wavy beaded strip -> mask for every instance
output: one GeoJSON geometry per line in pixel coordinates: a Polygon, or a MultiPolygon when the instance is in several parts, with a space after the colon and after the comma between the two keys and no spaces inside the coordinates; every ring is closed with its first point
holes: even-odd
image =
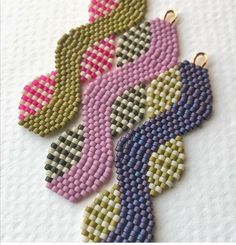
{"type": "Polygon", "coordinates": [[[78,106],[80,102],[80,85],[81,77],[80,73],[81,69],[81,64],[84,52],[97,41],[103,39],[111,34],[125,31],[142,19],[146,5],[146,0],[120,0],[119,6],[113,11],[105,17],[100,19],[93,23],[71,30],[69,34],[65,34],[58,42],[58,46],[56,50],[56,67],[57,71],[55,91],[51,100],[42,110],[38,111],[35,115],[29,116],[23,121],[20,121],[19,124],[40,135],[43,136],[54,130],[64,126],[66,122],[70,120],[78,109],[78,106]]]}
{"type": "MultiPolygon", "coordinates": [[[[183,150],[181,139],[181,137],[177,136],[176,139],[172,139],[159,147],[157,154],[154,152],[151,156],[148,163],[148,170],[147,174],[149,185],[150,195],[155,196],[157,192],[161,193],[163,189],[169,186],[173,186],[173,178],[177,178],[179,174],[182,164],[178,164],[182,162],[183,150]]],[[[152,117],[157,115],[160,113],[170,109],[170,102],[175,98],[179,99],[179,94],[181,85],[178,67],[173,68],[161,74],[158,78],[153,80],[147,87],[148,94],[147,101],[150,107],[153,108],[153,114],[147,116],[152,117]],[[152,102],[157,99],[161,102],[161,106],[157,107],[152,102]],[[159,94],[165,92],[165,99],[159,94]]],[[[86,222],[82,229],[82,233],[85,237],[85,241],[92,241],[106,239],[104,238],[106,230],[106,238],[108,235],[108,230],[106,229],[101,233],[96,228],[98,224],[96,222],[93,218],[94,216],[93,212],[94,206],[94,202],[89,208],[90,212],[85,213],[85,218],[86,222]],[[92,224],[94,228],[92,232],[89,228],[92,224]],[[103,238],[97,236],[99,233],[103,238]],[[92,219],[94,222],[89,223],[92,219]]],[[[118,214],[120,214],[120,208],[119,210],[118,214]]],[[[116,188],[116,193],[118,190],[116,188]]]]}
{"type": "MultiPolygon", "coordinates": [[[[19,121],[23,121],[28,116],[36,114],[40,110],[47,104],[49,103],[51,99],[55,89],[56,82],[55,80],[56,72],[52,70],[51,74],[45,75],[47,76],[42,75],[29,84],[24,88],[19,107],[19,121]]],[[[115,36],[113,35],[95,43],[95,44],[88,48],[88,49],[83,55],[83,59],[81,63],[81,81],[86,82],[97,77],[97,75],[100,75],[112,68],[112,64],[115,56],[115,36]]],[[[96,0],[98,1],[91,0],[89,9],[90,17],[89,19],[91,23],[97,19],[103,17],[109,13],[117,7],[119,3],[119,0],[109,0],[111,1],[103,0],[96,0]],[[99,10],[99,14],[97,13],[99,10]]]]}
{"type": "MultiPolygon", "coordinates": [[[[160,113],[170,109],[172,104],[176,103],[180,96],[181,83],[179,80],[179,71],[176,70],[176,79],[170,77],[169,71],[165,72],[155,79],[144,90],[145,86],[144,84],[138,86],[136,85],[133,89],[125,91],[122,96],[118,96],[112,106],[112,112],[110,116],[111,122],[112,135],[115,136],[133,128],[134,126],[144,118],[145,112],[145,105],[147,105],[147,116],[150,118],[160,113]],[[146,91],[147,89],[147,99],[146,96],[146,91]]],[[[79,142],[78,148],[71,140],[77,141],[78,134],[81,139],[84,139],[82,129],[82,125],[74,129],[68,130],[62,134],[56,142],[52,143],[48,154],[45,168],[47,172],[46,182],[50,182],[58,176],[61,176],[62,172],[58,173],[57,165],[61,169],[61,165],[66,166],[64,173],[68,172],[71,167],[77,163],[73,157],[77,155],[81,156],[83,141],[79,142]],[[64,142],[66,138],[70,138],[66,144],[64,142]],[[72,135],[75,135],[75,139],[73,139],[72,135]]]]}
{"type": "MultiPolygon", "coordinates": [[[[129,90],[124,91],[123,95],[117,97],[112,106],[112,112],[110,116],[112,133],[112,136],[115,136],[124,132],[134,127],[136,123],[140,122],[144,117],[145,107],[146,93],[144,84],[139,86],[137,85],[133,88],[129,90]]],[[[81,126],[67,131],[63,133],[62,137],[60,136],[57,141],[52,143],[50,148],[45,167],[47,174],[46,181],[50,182],[62,174],[61,168],[65,165],[63,173],[66,173],[72,166],[76,164],[74,157],[76,154],[81,155],[82,148],[70,147],[72,140],[70,139],[67,144],[64,144],[65,139],[74,135],[78,135],[79,134],[82,138],[82,132],[80,129],[81,126]],[[72,157],[66,157],[71,154],[72,154],[72,157]],[[66,147],[67,148],[64,152],[63,149],[66,147]],[[75,150],[78,151],[75,154],[75,150]]],[[[134,29],[139,31],[135,33],[136,39],[139,39],[138,33],[142,37],[147,36],[151,36],[149,23],[144,23],[134,29]]],[[[123,34],[130,43],[129,47],[128,47],[131,53],[134,52],[137,46],[137,42],[132,42],[132,38],[129,38],[128,33],[123,34]]],[[[118,45],[117,52],[122,52],[123,48],[127,49],[127,47],[123,45],[123,41],[118,41],[118,45]]],[[[127,58],[125,57],[120,57],[120,61],[127,58]]],[[[124,40],[124,36],[119,39],[124,40]]],[[[133,60],[129,60],[128,62],[133,62],[133,60]]],[[[147,37],[146,40],[150,40],[147,37]]]]}
{"type": "MultiPolygon", "coordinates": [[[[114,185],[110,191],[104,191],[98,194],[92,204],[86,208],[86,212],[84,214],[84,218],[82,228],[82,233],[85,242],[100,242],[108,237],[109,232],[114,231],[117,224],[120,218],[120,212],[121,208],[120,201],[120,193],[118,187],[118,185],[114,185]],[[106,204],[102,204],[104,201],[106,204]]],[[[175,180],[179,180],[180,177],[184,168],[183,165],[183,148],[182,137],[178,136],[174,139],[172,139],[159,147],[157,153],[152,153],[148,163],[148,170],[147,174],[146,174],[148,178],[150,195],[155,196],[162,193],[165,189],[173,187],[175,180]]]]}
{"type": "MultiPolygon", "coordinates": [[[[146,175],[148,172],[148,163],[152,153],[158,149],[160,150],[160,146],[176,137],[185,135],[192,130],[200,126],[210,115],[212,108],[212,95],[207,70],[185,61],[179,65],[180,75],[182,84],[181,91],[181,96],[178,102],[172,106],[170,110],[160,114],[129,133],[119,141],[116,149],[117,153],[116,158],[116,164],[121,202],[120,218],[114,231],[110,232],[104,242],[151,242],[153,238],[152,230],[153,232],[154,222],[152,212],[151,197],[149,193],[148,182],[146,175]]],[[[162,176],[157,175],[160,179],[162,176]]]]}
{"type": "MultiPolygon", "coordinates": [[[[145,105],[148,104],[148,110],[154,112],[155,115],[166,110],[170,109],[170,104],[178,100],[180,92],[180,82],[176,79],[169,79],[169,72],[167,71],[159,76],[159,78],[152,81],[147,87],[147,100],[146,95],[145,85],[136,86],[130,90],[126,90],[123,95],[118,97],[112,105],[111,122],[112,135],[115,136],[132,128],[145,117],[145,105]],[[158,107],[152,102],[157,100],[160,104],[158,107]],[[162,98],[164,92],[166,98],[162,98]]],[[[46,182],[50,182],[58,176],[62,176],[62,172],[58,170],[65,166],[63,173],[68,172],[70,168],[78,162],[80,158],[77,158],[77,155],[81,157],[81,153],[83,145],[83,127],[81,124],[80,126],[65,132],[59,137],[57,141],[52,143],[48,154],[45,168],[47,172],[46,182]],[[75,144],[78,140],[78,137],[80,140],[77,145],[75,144]]]]}
{"type": "MultiPolygon", "coordinates": [[[[68,172],[70,168],[78,163],[80,159],[82,150],[84,143],[83,130],[83,126],[79,125],[71,130],[66,131],[59,137],[57,141],[52,143],[50,147],[46,162],[45,169],[47,170],[46,175],[47,175],[45,181],[50,182],[58,177],[68,172]]],[[[118,97],[113,105],[112,104],[111,123],[112,135],[113,137],[134,127],[136,123],[140,122],[144,117],[145,110],[145,106],[146,92],[143,85],[136,85],[133,89],[125,91],[123,95],[118,97]]]]}
{"type": "Polygon", "coordinates": [[[75,201],[90,194],[95,191],[110,177],[113,164],[113,155],[112,136],[110,126],[110,116],[112,109],[112,104],[118,96],[122,95],[124,91],[139,84],[144,84],[153,79],[168,68],[172,67],[177,63],[178,47],[175,27],[164,21],[158,19],[151,22],[150,29],[152,34],[152,38],[149,51],[134,62],[126,65],[121,68],[96,79],[93,84],[89,85],[84,97],[84,101],[82,111],[84,130],[84,146],[82,150],[82,156],[78,164],[72,167],[68,172],[49,183],[48,187],[71,201],[75,201]]]}
{"type": "MultiPolygon", "coordinates": [[[[75,146],[72,141],[77,141],[78,135],[81,139],[83,136],[82,132],[83,126],[79,124],[79,126],[65,132],[59,137],[57,141],[52,143],[50,148],[45,167],[47,171],[47,176],[45,180],[49,182],[67,172],[71,167],[77,163],[74,159],[78,156],[81,156],[81,154],[83,143],[82,141],[79,142],[80,146],[75,146]],[[73,139],[72,135],[75,135],[75,139],[73,139]]],[[[133,89],[125,91],[122,96],[117,97],[115,101],[112,106],[112,112],[110,117],[111,121],[111,127],[113,136],[120,134],[128,129],[133,127],[136,123],[141,121],[144,116],[145,103],[146,95],[145,96],[146,91],[144,89],[145,85],[136,85],[133,89]]],[[[146,33],[146,29],[137,27],[136,29],[141,30],[140,34],[146,33]]],[[[117,45],[121,51],[122,46],[117,45]]],[[[145,24],[145,26],[150,26],[150,24],[145,24]]],[[[124,35],[128,37],[127,33],[124,35]]],[[[129,46],[130,50],[133,49],[129,46]]]]}

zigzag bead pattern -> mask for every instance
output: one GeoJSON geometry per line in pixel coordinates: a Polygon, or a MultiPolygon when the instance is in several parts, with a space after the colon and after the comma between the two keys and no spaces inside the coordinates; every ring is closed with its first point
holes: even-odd
{"type": "Polygon", "coordinates": [[[92,23],[96,21],[97,19],[105,16],[111,12],[116,8],[117,8],[119,4],[119,0],[91,0],[91,2],[89,8],[89,12],[90,16],[89,21],[92,23]]]}
{"type": "Polygon", "coordinates": [[[170,110],[160,114],[154,118],[146,122],[141,126],[125,135],[118,143],[116,149],[117,153],[116,158],[116,165],[118,177],[118,184],[120,193],[121,203],[120,219],[116,226],[115,230],[110,233],[104,241],[107,242],[149,242],[153,241],[153,232],[154,222],[152,212],[151,197],[149,193],[148,183],[146,175],[148,171],[148,162],[153,152],[159,149],[160,145],[164,144],[168,141],[178,136],[182,136],[198,127],[208,118],[211,113],[212,107],[212,94],[207,70],[189,62],[185,61],[179,65],[180,75],[182,84],[181,89],[181,96],[178,102],[172,106],[170,110]]]}
{"type": "Polygon", "coordinates": [[[82,55],[83,59],[81,63],[81,82],[85,82],[90,81],[94,79],[98,76],[100,76],[111,69],[113,65],[113,63],[115,52],[115,36],[113,35],[103,39],[105,40],[95,42],[95,44],[88,48],[84,54],[82,55]]]}
{"type": "Polygon", "coordinates": [[[113,163],[113,153],[112,138],[110,120],[110,116],[112,109],[112,105],[117,97],[122,95],[124,91],[137,85],[147,83],[169,68],[173,67],[177,63],[178,47],[175,27],[168,23],[158,19],[151,22],[150,29],[152,37],[150,48],[147,52],[132,63],[125,65],[121,68],[106,74],[102,77],[98,77],[93,83],[88,85],[87,91],[85,93],[82,107],[82,111],[84,130],[84,145],[82,151],[82,156],[79,163],[71,168],[67,173],[57,178],[47,185],[49,188],[73,202],[82,198],[99,189],[101,185],[107,181],[111,174],[113,163]]]}
{"type": "Polygon", "coordinates": [[[65,34],[58,42],[58,46],[56,50],[56,67],[57,71],[55,91],[52,98],[49,103],[41,110],[34,115],[27,117],[24,121],[20,121],[19,124],[40,135],[44,136],[54,130],[64,126],[66,122],[67,122],[71,119],[78,109],[78,106],[80,102],[80,86],[81,76],[80,76],[82,57],[87,48],[94,44],[95,42],[104,38],[112,34],[122,32],[128,29],[142,19],[146,6],[146,0],[120,0],[119,6],[113,11],[105,17],[100,19],[93,23],[71,30],[69,34],[65,34]]]}
{"type": "Polygon", "coordinates": [[[145,22],[140,25],[136,27],[132,27],[128,32],[126,32],[118,39],[116,53],[117,61],[117,65],[118,67],[122,66],[127,63],[131,62],[135,60],[143,54],[149,50],[151,39],[150,27],[150,23],[149,22],[145,22]]]}
{"type": "Polygon", "coordinates": [[[174,66],[174,70],[167,71],[161,74],[158,78],[153,80],[150,84],[147,89],[147,117],[151,118],[157,115],[161,112],[163,112],[170,109],[172,105],[176,103],[180,97],[181,81],[180,83],[179,72],[174,66]],[[171,78],[168,74],[170,74],[173,72],[177,73],[175,78],[171,78]]]}

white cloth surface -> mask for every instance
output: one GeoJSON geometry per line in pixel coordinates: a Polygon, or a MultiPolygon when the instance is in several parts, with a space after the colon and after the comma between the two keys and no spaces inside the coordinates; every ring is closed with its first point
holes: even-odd
{"type": "MultiPolygon", "coordinates": [[[[180,60],[186,59],[190,60],[198,51],[205,51],[209,57],[209,70],[214,97],[214,112],[209,121],[200,128],[185,137],[186,170],[180,181],[174,187],[153,200],[156,221],[155,236],[155,241],[164,242],[193,242],[236,241],[236,84],[236,0],[148,0],[148,10],[146,19],[152,19],[156,17],[162,17],[168,9],[176,9],[179,15],[178,28],[180,48],[180,60]]],[[[44,163],[49,145],[59,134],[62,130],[46,138],[42,138],[17,125],[18,105],[23,87],[37,75],[45,74],[54,69],[54,52],[57,40],[70,29],[88,22],[88,6],[89,0],[3,0],[1,13],[2,47],[1,55],[2,65],[1,95],[1,241],[23,242],[80,242],[82,238],[80,230],[84,208],[91,203],[96,194],[76,204],[72,204],[46,188],[44,180],[45,175],[44,163]]],[[[66,127],[68,128],[78,123],[78,117],[66,127]]],[[[115,182],[114,178],[103,189],[107,188],[115,182]]]]}

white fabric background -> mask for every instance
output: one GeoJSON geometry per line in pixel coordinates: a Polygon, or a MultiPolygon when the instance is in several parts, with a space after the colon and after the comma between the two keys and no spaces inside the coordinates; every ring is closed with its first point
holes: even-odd
{"type": "MultiPolygon", "coordinates": [[[[197,51],[205,51],[209,56],[209,68],[214,96],[214,112],[209,122],[205,123],[201,129],[197,130],[185,137],[186,165],[186,170],[180,182],[176,184],[175,188],[166,192],[154,200],[156,223],[155,240],[160,242],[227,241],[236,241],[236,94],[236,0],[148,0],[148,8],[147,19],[163,16],[166,10],[173,8],[179,12],[178,28],[181,51],[180,59],[191,59],[197,51]]],[[[44,180],[45,174],[43,167],[49,144],[58,136],[59,132],[50,137],[42,138],[31,133],[17,125],[17,109],[21,91],[24,85],[38,75],[47,73],[54,68],[54,51],[57,41],[61,35],[72,28],[88,22],[88,14],[87,9],[89,0],[3,0],[2,5],[2,47],[1,132],[1,158],[2,162],[1,175],[1,236],[3,241],[22,242],[20,241],[77,242],[81,241],[80,228],[84,209],[94,198],[95,194],[89,198],[76,204],[72,204],[46,188],[44,180]]],[[[104,189],[116,182],[114,178],[104,189]]],[[[78,118],[66,127],[78,122],[78,118]]]]}

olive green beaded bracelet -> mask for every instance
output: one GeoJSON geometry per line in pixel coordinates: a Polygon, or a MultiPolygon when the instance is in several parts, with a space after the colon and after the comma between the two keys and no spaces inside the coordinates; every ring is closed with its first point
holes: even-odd
{"type": "Polygon", "coordinates": [[[96,42],[110,35],[123,32],[139,22],[144,16],[146,5],[146,0],[120,0],[119,6],[105,17],[99,19],[92,24],[88,24],[78,28],[72,29],[68,34],[64,34],[58,42],[57,48],[55,52],[55,63],[57,72],[55,80],[56,80],[55,90],[51,100],[42,110],[38,111],[35,115],[27,116],[24,120],[19,122],[19,124],[39,135],[44,136],[51,132],[64,126],[75,114],[78,110],[81,101],[80,96],[80,84],[81,76],[80,72],[81,68],[82,56],[87,49],[96,42]]]}

